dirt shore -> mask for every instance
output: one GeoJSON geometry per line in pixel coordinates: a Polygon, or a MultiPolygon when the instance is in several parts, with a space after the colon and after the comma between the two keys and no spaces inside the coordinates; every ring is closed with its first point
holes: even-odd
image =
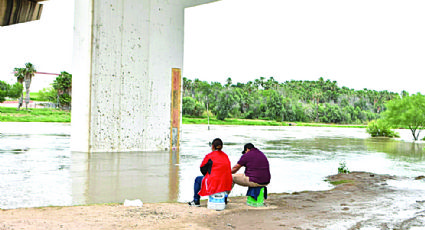
{"type": "MultiPolygon", "coordinates": [[[[266,207],[257,208],[246,206],[246,197],[232,197],[230,202],[223,211],[218,211],[207,209],[206,201],[201,202],[201,207],[190,207],[186,204],[178,203],[165,203],[145,204],[141,207],[128,207],[121,205],[100,205],[61,207],[47,207],[4,210],[0,211],[0,229],[327,229],[338,221],[355,220],[358,214],[352,210],[361,208],[362,204],[375,199],[380,194],[392,191],[385,183],[388,179],[395,179],[395,177],[362,172],[353,172],[349,174],[339,174],[328,177],[329,181],[341,181],[345,182],[328,191],[310,191],[288,194],[268,194],[266,207]]],[[[361,229],[361,223],[358,223],[347,229],[361,229]]]]}

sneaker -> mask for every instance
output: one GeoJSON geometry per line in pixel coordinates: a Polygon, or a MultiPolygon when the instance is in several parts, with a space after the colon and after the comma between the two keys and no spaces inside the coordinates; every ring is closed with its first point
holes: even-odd
{"type": "Polygon", "coordinates": [[[196,201],[194,200],[190,202],[188,202],[189,207],[190,206],[200,207],[200,201],[196,201]]]}

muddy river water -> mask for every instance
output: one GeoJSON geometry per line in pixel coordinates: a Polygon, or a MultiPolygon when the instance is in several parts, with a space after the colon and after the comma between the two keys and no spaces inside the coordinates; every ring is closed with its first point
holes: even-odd
{"type": "MultiPolygon", "coordinates": [[[[328,175],[336,174],[340,163],[345,162],[349,171],[366,171],[381,174],[388,174],[402,177],[406,179],[387,183],[398,191],[387,203],[378,201],[369,205],[372,212],[364,210],[365,214],[371,213],[380,218],[405,219],[424,214],[419,206],[425,202],[425,181],[411,179],[425,174],[425,143],[412,141],[410,130],[396,130],[402,135],[399,139],[370,138],[365,129],[351,128],[304,127],[220,126],[194,125],[182,125],[181,151],[114,153],[82,153],[70,151],[70,124],[54,123],[0,123],[0,209],[46,206],[61,206],[98,203],[122,202],[126,199],[140,199],[144,202],[189,201],[193,195],[193,179],[200,174],[199,165],[205,154],[210,151],[209,142],[216,137],[220,137],[224,142],[224,151],[228,154],[233,166],[240,157],[243,144],[251,142],[268,156],[271,167],[272,180],[268,188],[270,193],[292,192],[308,190],[327,190],[333,187],[323,179],[328,175]],[[382,204],[380,208],[375,207],[382,204]]],[[[231,196],[244,195],[247,190],[236,185],[231,196]]]]}

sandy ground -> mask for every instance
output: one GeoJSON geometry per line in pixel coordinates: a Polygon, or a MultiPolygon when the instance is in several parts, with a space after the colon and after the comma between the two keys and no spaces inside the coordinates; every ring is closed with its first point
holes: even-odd
{"type": "MultiPolygon", "coordinates": [[[[379,194],[392,191],[386,185],[385,181],[394,177],[363,172],[353,172],[349,174],[334,175],[327,178],[331,181],[350,180],[350,182],[339,185],[328,191],[310,191],[288,194],[269,194],[266,207],[257,208],[246,205],[246,197],[233,197],[224,211],[208,210],[206,200],[201,202],[201,207],[190,207],[186,204],[180,203],[165,203],[145,204],[141,207],[128,207],[121,205],[97,205],[85,206],[32,208],[4,210],[0,211],[0,229],[222,229],[326,229],[337,221],[355,219],[355,212],[351,212],[351,208],[361,208],[362,204],[372,200],[379,194]]],[[[361,223],[353,225],[350,229],[361,229],[361,223]]]]}

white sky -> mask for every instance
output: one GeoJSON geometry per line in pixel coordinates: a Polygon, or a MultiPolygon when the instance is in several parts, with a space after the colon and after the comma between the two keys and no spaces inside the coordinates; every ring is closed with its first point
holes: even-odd
{"type": "Polygon", "coordinates": [[[346,86],[350,88],[361,89],[365,88],[398,92],[404,89],[411,93],[424,92],[425,74],[425,1],[421,0],[224,0],[222,1],[186,10],[186,28],[184,76],[191,79],[198,78],[202,80],[223,82],[230,76],[234,82],[246,82],[261,77],[268,79],[271,75],[280,82],[292,79],[297,80],[316,80],[320,77],[337,81],[339,86],[346,86]]]}
{"type": "MultiPolygon", "coordinates": [[[[18,24],[11,26],[0,27],[0,80],[8,82],[17,82],[12,72],[15,67],[24,67],[26,62],[31,62],[39,72],[59,73],[65,71],[72,73],[71,69],[72,61],[73,27],[74,0],[50,0],[45,2],[42,15],[40,20],[31,22],[18,24]]],[[[33,86],[36,88],[38,82],[42,79],[54,79],[56,76],[41,75],[37,75],[38,80],[34,79],[33,84],[31,87],[33,92],[33,86]]]]}
{"type": "MultiPolygon", "coordinates": [[[[425,17],[425,1],[421,0],[221,0],[223,1],[186,9],[184,76],[190,79],[198,78],[202,80],[224,82],[228,77],[232,77],[234,83],[251,81],[262,76],[268,79],[271,75],[280,82],[293,79],[298,80],[316,80],[320,77],[337,81],[339,86],[360,89],[387,90],[400,93],[403,89],[411,93],[425,93],[425,17]]],[[[7,27],[0,27],[0,80],[14,79],[11,73],[14,67],[23,66],[25,62],[32,62],[40,72],[54,72],[67,71],[72,73],[73,9],[74,0],[48,0],[45,4],[41,20],[7,27]]]]}

